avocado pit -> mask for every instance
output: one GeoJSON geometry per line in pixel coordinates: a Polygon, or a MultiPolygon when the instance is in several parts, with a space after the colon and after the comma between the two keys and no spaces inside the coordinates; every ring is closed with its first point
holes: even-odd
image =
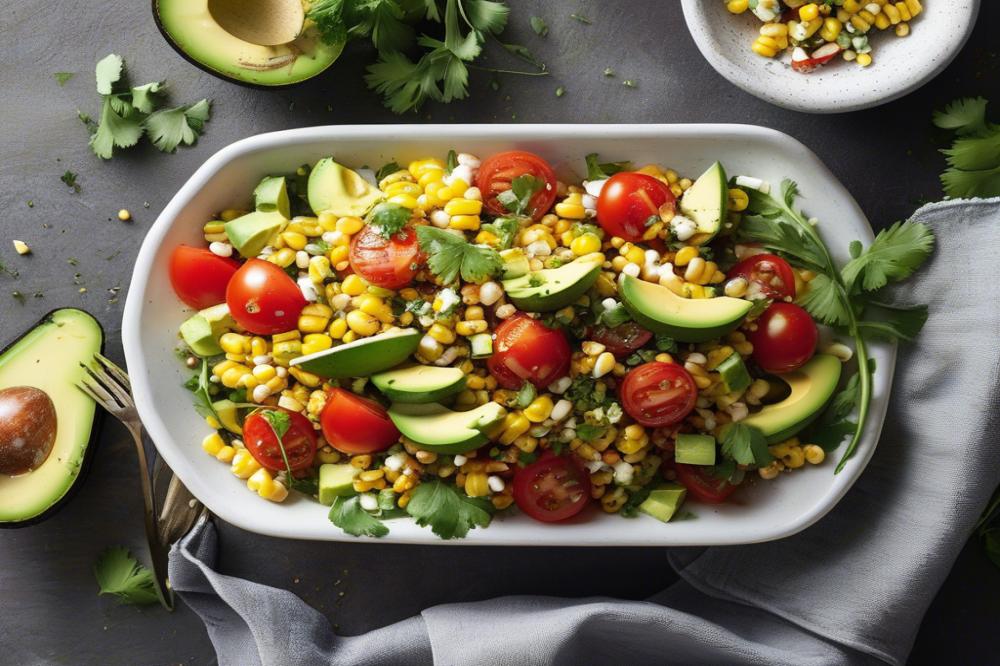
{"type": "Polygon", "coordinates": [[[302,3],[298,0],[260,0],[250,3],[240,0],[208,0],[208,10],[212,17],[221,28],[235,37],[244,41],[262,46],[275,46],[289,43],[296,39],[302,30],[305,18],[302,3]]]}
{"type": "Polygon", "coordinates": [[[15,476],[30,472],[38,468],[48,459],[56,440],[57,420],[55,406],[47,393],[36,388],[25,386],[17,386],[0,390],[0,474],[15,476]]]}

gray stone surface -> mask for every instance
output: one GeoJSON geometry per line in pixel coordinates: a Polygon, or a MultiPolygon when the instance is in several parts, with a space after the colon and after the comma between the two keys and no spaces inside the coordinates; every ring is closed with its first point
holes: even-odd
{"type": "MultiPolygon", "coordinates": [[[[105,325],[110,357],[121,360],[120,319],[124,297],[116,300],[109,289],[127,289],[133,257],[156,214],[198,165],[222,146],[253,133],[308,125],[389,122],[727,122],[761,124],[790,133],[816,151],[852,192],[878,229],[910,213],[920,201],[940,198],[941,138],[928,124],[931,111],[958,95],[983,95],[1000,101],[1000,63],[994,54],[1000,7],[986,1],[976,32],[956,62],[926,88],[881,109],[833,117],[819,117],[778,110],[730,86],[703,61],[685,29],[678,2],[511,1],[514,11],[509,40],[529,44],[550,67],[551,77],[502,77],[500,91],[490,89],[490,75],[476,71],[471,100],[401,118],[386,112],[359,79],[368,51],[353,46],[326,76],[294,90],[265,92],[248,90],[212,78],[179,58],[158,34],[146,3],[114,0],[76,5],[27,1],[0,3],[0,36],[5,65],[0,70],[0,260],[21,272],[17,280],[0,275],[0,339],[9,339],[54,306],[78,306],[92,311],[105,325]],[[166,78],[174,102],[213,98],[213,118],[197,147],[166,156],[145,145],[103,164],[92,155],[75,111],[97,112],[92,64],[112,50],[125,56],[135,82],[166,78]],[[526,23],[537,13],[552,27],[547,39],[536,38],[526,23]],[[58,179],[66,169],[79,173],[80,193],[74,193],[58,179]],[[16,257],[9,241],[16,238],[32,244],[32,256],[16,257]],[[60,70],[78,74],[61,88],[51,75],[60,70]],[[131,210],[136,220],[124,225],[114,217],[122,206],[131,210]],[[572,11],[591,17],[591,26],[570,19],[572,11]],[[15,289],[28,296],[23,306],[9,295],[15,289]],[[623,78],[638,80],[638,89],[623,88],[623,78]],[[618,73],[613,79],[601,75],[606,66],[618,73]]],[[[141,507],[132,451],[118,426],[108,422],[89,478],[74,501],[44,525],[0,533],[0,663],[103,664],[213,663],[213,652],[198,618],[182,607],[170,616],[156,608],[134,609],[97,595],[90,568],[99,551],[113,543],[142,548],[141,507]]],[[[662,552],[654,549],[503,549],[394,546],[278,541],[222,525],[221,570],[294,590],[330,617],[343,633],[355,634],[408,616],[429,605],[515,592],[572,596],[606,594],[640,599],[673,580],[662,552]]],[[[965,663],[989,661],[990,621],[1000,610],[1000,578],[975,543],[967,549],[931,611],[912,661],[922,663],[949,657],[965,663]]],[[[493,45],[490,59],[496,67],[521,67],[493,45]]]]}

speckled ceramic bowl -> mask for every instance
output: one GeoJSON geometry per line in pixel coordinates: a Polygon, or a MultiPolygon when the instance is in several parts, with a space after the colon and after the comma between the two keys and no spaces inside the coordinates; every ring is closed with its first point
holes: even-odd
{"type": "Polygon", "coordinates": [[[901,39],[890,33],[873,36],[874,63],[866,69],[839,59],[808,74],[792,71],[788,56],[771,59],[762,58],[749,49],[758,32],[760,21],[748,12],[737,17],[728,12],[724,0],[682,0],[685,19],[699,49],[712,66],[733,84],[766,101],[790,109],[810,113],[841,113],[877,106],[898,98],[918,88],[941,72],[959,52],[970,34],[978,14],[980,0],[923,0],[924,12],[912,22],[910,36],[901,39]]]}

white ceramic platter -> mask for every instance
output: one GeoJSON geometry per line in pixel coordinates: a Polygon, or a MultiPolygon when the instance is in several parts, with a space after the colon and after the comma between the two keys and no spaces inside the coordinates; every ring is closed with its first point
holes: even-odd
{"type": "MultiPolygon", "coordinates": [[[[171,200],[148,233],[138,256],[127,299],[122,330],[125,354],[140,415],[163,458],[198,499],[221,518],[244,529],[279,537],[327,540],[353,540],[327,521],[327,508],[310,499],[294,495],[280,505],[257,498],[224,466],[199,448],[208,428],[192,409],[192,395],[181,386],[190,373],[175,356],[178,326],[190,313],[172,292],[167,275],[168,257],[177,244],[201,244],[201,226],[221,209],[250,205],[251,190],[264,175],[291,172],[298,166],[332,154],[346,165],[378,167],[389,160],[405,161],[430,155],[443,156],[451,148],[484,156],[511,148],[529,149],[547,158],[561,174],[584,173],[584,155],[597,151],[603,159],[662,163],[694,177],[718,159],[731,175],[753,174],[777,185],[785,176],[794,175],[804,195],[802,203],[808,213],[821,219],[821,231],[842,261],[851,240],[872,241],[872,230],[852,197],[811,151],[787,135],[761,127],[732,125],[427,125],[423,126],[327,126],[264,134],[234,143],[208,159],[171,200]]],[[[895,346],[875,345],[871,352],[877,363],[871,418],[856,455],[839,476],[832,473],[836,461],[784,475],[774,483],[757,482],[739,492],[736,501],[719,506],[687,504],[698,518],[665,524],[646,516],[628,520],[590,508],[570,524],[545,525],[518,514],[495,519],[490,528],[473,530],[465,540],[445,542],[408,519],[389,520],[390,533],[382,542],[517,545],[667,546],[739,544],[777,539],[800,531],[828,512],[858,478],[875,448],[887,404],[895,359],[895,346]]]]}
{"type": "Polygon", "coordinates": [[[941,72],[959,52],[970,34],[978,14],[980,0],[923,0],[924,11],[910,23],[912,32],[905,38],[898,38],[890,31],[872,30],[874,64],[866,68],[838,59],[808,74],[792,71],[787,55],[772,59],[763,58],[750,50],[750,45],[759,33],[760,21],[749,12],[735,16],[727,10],[725,0],[682,0],[684,15],[695,43],[713,68],[732,83],[753,95],[778,106],[809,113],[841,113],[877,106],[898,98],[918,88],[941,72]]]}

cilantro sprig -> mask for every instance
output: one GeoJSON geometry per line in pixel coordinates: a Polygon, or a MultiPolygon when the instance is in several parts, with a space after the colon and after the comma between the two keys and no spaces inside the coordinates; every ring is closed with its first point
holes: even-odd
{"type": "Polygon", "coordinates": [[[432,531],[442,539],[463,538],[475,527],[487,527],[492,520],[493,506],[489,501],[483,498],[472,498],[459,491],[457,487],[435,480],[418,484],[411,492],[411,498],[405,510],[421,526],[430,526],[432,531]]]}
{"type": "MultiPolygon", "coordinates": [[[[798,301],[817,321],[836,327],[852,337],[855,343],[858,372],[856,405],[858,410],[857,421],[852,423],[852,436],[836,470],[839,474],[853,454],[862,434],[870,406],[874,367],[868,356],[868,336],[873,335],[894,340],[911,339],[917,334],[927,315],[926,306],[902,307],[880,302],[880,290],[891,282],[897,282],[911,276],[929,256],[933,247],[933,234],[927,226],[912,221],[900,222],[879,233],[867,249],[857,240],[849,246],[851,260],[840,270],[814,225],[794,206],[799,190],[792,180],[782,182],[779,197],[748,189],[749,205],[737,232],[738,239],[745,242],[757,242],[783,255],[796,265],[817,272],[805,293],[799,296],[798,301]]],[[[846,421],[835,421],[840,431],[846,429],[846,421]]]]}
{"type": "Polygon", "coordinates": [[[385,536],[389,533],[389,528],[385,526],[383,522],[361,507],[359,496],[335,498],[328,516],[330,521],[346,533],[355,536],[367,536],[379,538],[385,536]]]}
{"type": "Polygon", "coordinates": [[[99,586],[99,594],[111,594],[117,596],[122,603],[134,605],[150,605],[159,601],[153,574],[148,568],[140,564],[124,547],[118,546],[105,549],[93,566],[93,572],[99,586]]]}
{"type": "Polygon", "coordinates": [[[720,442],[722,455],[741,465],[754,465],[758,467],[765,466],[773,460],[765,437],[759,429],[739,422],[735,422],[725,426],[720,433],[720,442]]]}
{"type": "Polygon", "coordinates": [[[514,178],[511,183],[511,188],[498,194],[496,200],[515,216],[526,216],[531,214],[531,199],[546,185],[543,180],[530,174],[523,174],[514,178]]]}
{"type": "Polygon", "coordinates": [[[957,135],[952,147],[941,151],[946,156],[949,167],[940,177],[947,196],[956,198],[987,197],[1000,196],[1000,126],[988,122],[986,118],[987,99],[980,97],[959,99],[933,114],[933,123],[940,128],[954,131],[957,135]]]}
{"type": "Polygon", "coordinates": [[[463,236],[430,226],[417,226],[417,236],[420,249],[428,257],[427,264],[432,273],[438,277],[441,283],[446,285],[455,283],[459,276],[465,281],[480,284],[499,274],[502,267],[502,260],[497,251],[489,246],[469,243],[463,236]]]}
{"type": "Polygon", "coordinates": [[[501,249],[508,249],[512,247],[522,223],[523,218],[516,216],[509,216],[497,218],[491,223],[482,225],[481,230],[492,233],[497,239],[497,246],[501,249]]]}
{"type": "Polygon", "coordinates": [[[409,221],[413,212],[408,208],[399,204],[390,202],[381,202],[374,207],[368,217],[368,224],[378,233],[385,238],[390,238],[402,230],[409,221]]]}

